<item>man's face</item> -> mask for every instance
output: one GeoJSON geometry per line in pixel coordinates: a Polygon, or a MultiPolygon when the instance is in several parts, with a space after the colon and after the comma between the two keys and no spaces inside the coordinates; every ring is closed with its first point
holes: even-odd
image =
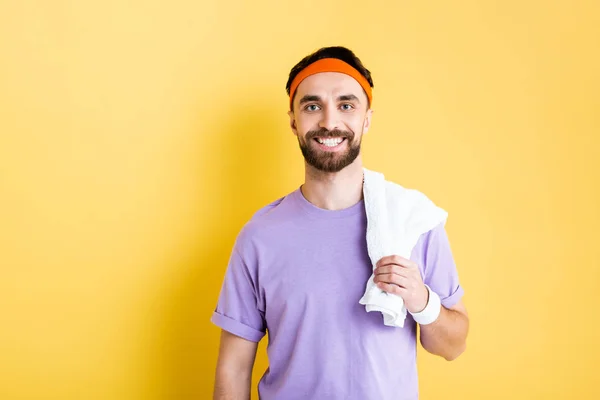
{"type": "Polygon", "coordinates": [[[362,135],[368,131],[372,112],[368,107],[367,97],[359,83],[351,77],[345,74],[333,72],[325,72],[309,76],[301,82],[296,91],[293,106],[293,111],[289,111],[291,129],[298,138],[299,145],[307,163],[318,170],[325,172],[338,172],[347,166],[353,163],[360,153],[362,135]]]}

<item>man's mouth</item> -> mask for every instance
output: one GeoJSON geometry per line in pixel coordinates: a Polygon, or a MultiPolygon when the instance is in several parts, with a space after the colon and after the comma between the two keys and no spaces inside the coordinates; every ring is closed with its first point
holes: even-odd
{"type": "Polygon", "coordinates": [[[344,137],[332,137],[334,138],[329,137],[325,138],[318,137],[314,138],[314,140],[323,145],[329,147],[333,147],[337,146],[347,139],[344,137]]]}

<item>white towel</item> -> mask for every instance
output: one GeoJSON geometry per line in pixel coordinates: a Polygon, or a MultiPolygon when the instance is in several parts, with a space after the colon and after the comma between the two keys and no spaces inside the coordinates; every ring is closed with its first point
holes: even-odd
{"type": "MultiPolygon", "coordinates": [[[[385,256],[396,255],[409,259],[413,248],[418,241],[420,236],[447,219],[447,212],[436,205],[422,193],[418,190],[405,188],[395,183],[385,180],[383,174],[363,168],[364,172],[363,193],[367,219],[367,231],[366,235],[368,251],[374,269],[378,260],[385,256]]],[[[383,291],[374,283],[372,274],[366,285],[366,290],[359,303],[365,305],[367,312],[378,311],[383,314],[384,324],[388,326],[403,327],[407,312],[403,300],[400,296],[383,291]]]]}

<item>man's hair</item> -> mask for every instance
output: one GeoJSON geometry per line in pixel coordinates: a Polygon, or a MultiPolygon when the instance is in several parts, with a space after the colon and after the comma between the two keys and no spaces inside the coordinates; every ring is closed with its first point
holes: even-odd
{"type": "Polygon", "coordinates": [[[305,57],[291,69],[288,80],[286,84],[286,91],[289,97],[291,84],[295,77],[305,68],[309,65],[323,58],[335,58],[343,61],[355,68],[368,82],[371,87],[374,87],[373,81],[369,70],[365,68],[361,61],[352,51],[347,48],[339,46],[335,46],[331,47],[324,47],[305,57]]]}

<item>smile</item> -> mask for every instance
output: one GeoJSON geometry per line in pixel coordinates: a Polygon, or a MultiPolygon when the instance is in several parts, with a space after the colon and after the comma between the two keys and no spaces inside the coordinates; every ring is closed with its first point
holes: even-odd
{"type": "Polygon", "coordinates": [[[319,143],[325,146],[330,147],[335,147],[342,143],[346,138],[341,137],[331,138],[320,138],[318,137],[314,139],[319,143]]]}

